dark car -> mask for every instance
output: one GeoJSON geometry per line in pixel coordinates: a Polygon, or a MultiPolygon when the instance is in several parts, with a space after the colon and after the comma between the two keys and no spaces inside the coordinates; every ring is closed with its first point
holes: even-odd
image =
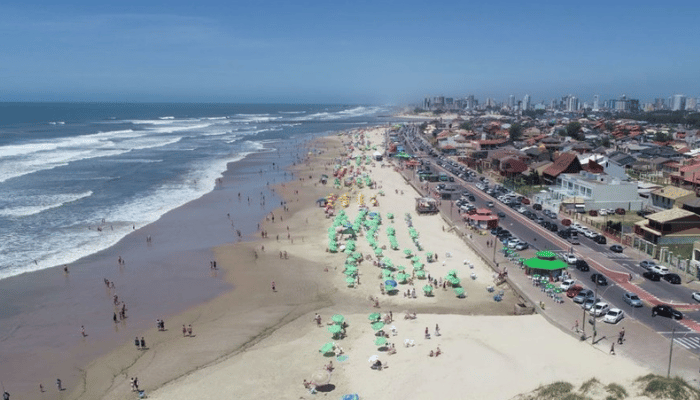
{"type": "Polygon", "coordinates": [[[506,216],[507,215],[503,212],[498,212],[497,214],[499,218],[505,218],[506,216]]]}
{"type": "Polygon", "coordinates": [[[578,258],[575,264],[576,269],[580,270],[581,271],[586,272],[590,270],[590,268],[588,264],[585,260],[579,259],[578,258]]]}
{"type": "Polygon", "coordinates": [[[606,278],[604,275],[597,273],[595,273],[591,275],[591,280],[598,285],[603,286],[607,285],[608,283],[606,278]]]}
{"type": "Polygon", "coordinates": [[[677,274],[673,273],[670,273],[663,275],[663,279],[673,284],[681,284],[681,277],[677,274]]]}
{"type": "Polygon", "coordinates": [[[623,251],[623,247],[620,245],[612,245],[610,248],[611,251],[618,253],[622,253],[623,251]]]}
{"type": "Polygon", "coordinates": [[[660,304],[652,307],[652,317],[655,317],[657,315],[664,316],[669,318],[673,318],[677,320],[683,319],[683,314],[679,311],[676,310],[668,305],[660,304]]]}
{"type": "Polygon", "coordinates": [[[615,210],[616,214],[621,215],[625,215],[626,213],[625,209],[623,208],[618,208],[615,210]]]}
{"type": "Polygon", "coordinates": [[[548,229],[552,232],[557,232],[558,230],[558,225],[554,224],[555,223],[550,223],[550,225],[546,228],[548,229]]]}
{"type": "Polygon", "coordinates": [[[536,203],[532,205],[532,208],[536,210],[541,211],[542,209],[542,205],[538,203],[536,203]]]}
{"type": "Polygon", "coordinates": [[[661,275],[655,272],[651,271],[645,271],[642,275],[643,277],[652,281],[660,281],[661,277],[661,275]]]}
{"type": "Polygon", "coordinates": [[[607,240],[605,236],[600,234],[593,238],[593,242],[594,241],[599,244],[607,244],[607,240]]]}

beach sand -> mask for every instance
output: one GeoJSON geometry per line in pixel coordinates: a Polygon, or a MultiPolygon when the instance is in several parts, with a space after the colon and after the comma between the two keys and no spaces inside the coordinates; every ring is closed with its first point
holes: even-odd
{"type": "MultiPolygon", "coordinates": [[[[136,397],[129,389],[129,378],[138,376],[141,388],[153,399],[283,398],[292,399],[359,393],[360,398],[452,398],[499,399],[511,397],[557,379],[581,382],[595,375],[606,382],[630,378],[646,373],[644,369],[625,359],[609,357],[551,326],[540,316],[511,316],[519,299],[505,287],[503,301],[497,303],[486,287],[492,285],[492,271],[448,227],[439,215],[419,216],[414,212],[415,192],[387,162],[367,166],[380,188],[356,190],[346,211],[351,221],[357,213],[357,193],[369,196],[383,191],[378,207],[370,207],[384,217],[377,241],[387,246],[386,226],[393,225],[401,249],[384,251],[395,264],[411,267],[402,250],[410,247],[422,257],[429,251],[439,254],[439,261],[426,264],[426,271],[434,277],[445,277],[450,269],[456,269],[468,296],[461,300],[450,290],[436,289],[432,298],[421,294],[425,280],[416,280],[417,299],[403,297],[403,293],[410,285],[401,285],[398,295],[380,294],[380,270],[367,260],[359,265],[361,284],[348,289],[343,273],[344,253],[327,253],[329,220],[315,204],[316,198],[349,192],[318,183],[321,174],[329,174],[350,135],[319,140],[313,147],[324,150],[309,162],[294,166],[295,179],[274,189],[286,202],[286,209],[277,209],[260,223],[268,238],[223,245],[213,249],[219,268],[216,275],[233,288],[208,301],[167,319],[167,332],[143,331],[149,339],[148,350],[137,350],[131,341],[88,364],[83,373],[83,384],[60,398],[103,399],[128,399],[136,397]],[[388,338],[397,348],[397,354],[389,355],[377,348],[367,315],[374,312],[392,312],[395,320],[384,329],[395,326],[398,334],[388,338]],[[325,357],[318,351],[324,343],[333,341],[325,325],[335,313],[344,315],[348,324],[346,338],[334,341],[344,349],[347,360],[325,357]],[[311,395],[301,384],[332,359],[336,368],[325,391],[311,395]],[[424,251],[417,252],[408,235],[405,213],[410,213],[424,251]],[[369,369],[368,358],[375,354],[390,367],[381,371],[369,369]],[[194,337],[184,337],[181,330],[182,325],[193,324],[194,337]],[[443,353],[439,358],[429,358],[428,353],[440,346],[443,353]],[[323,318],[323,326],[318,328],[312,318],[317,311],[323,318]],[[403,320],[405,311],[417,312],[417,320],[403,320]],[[373,308],[369,296],[377,296],[381,308],[373,308]],[[405,339],[414,340],[414,347],[402,347],[405,339]],[[434,336],[435,323],[440,325],[442,336],[434,336]],[[386,218],[387,213],[395,213],[394,223],[386,218]],[[426,326],[433,338],[423,338],[426,326]],[[279,258],[285,250],[289,259],[279,258]]],[[[382,128],[364,131],[373,144],[382,144],[382,128]]],[[[370,255],[367,239],[360,235],[357,250],[370,255]]]]}

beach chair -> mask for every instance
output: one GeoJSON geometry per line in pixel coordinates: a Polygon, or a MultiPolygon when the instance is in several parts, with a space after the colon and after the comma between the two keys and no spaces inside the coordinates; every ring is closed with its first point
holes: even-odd
{"type": "Polygon", "coordinates": [[[393,324],[391,327],[392,336],[397,336],[397,330],[395,326],[393,324]]]}
{"type": "Polygon", "coordinates": [[[139,390],[138,393],[139,399],[143,399],[148,397],[147,396],[144,390],[139,390]]]}

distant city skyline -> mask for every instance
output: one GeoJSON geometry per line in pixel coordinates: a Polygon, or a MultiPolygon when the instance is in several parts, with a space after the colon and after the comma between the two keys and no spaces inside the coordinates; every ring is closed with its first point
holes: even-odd
{"type": "Polygon", "coordinates": [[[154,101],[408,104],[429,95],[474,96],[508,101],[510,94],[521,103],[527,93],[531,104],[571,94],[591,104],[594,94],[602,101],[624,95],[644,102],[681,93],[690,98],[700,97],[700,81],[697,76],[700,54],[693,30],[700,7],[699,2],[683,0],[668,5],[655,1],[522,2],[504,0],[478,3],[450,1],[430,2],[409,0],[395,4],[362,0],[349,3],[300,1],[234,2],[207,0],[195,3],[177,0],[161,4],[131,1],[112,3],[69,0],[57,3],[46,0],[11,1],[0,4],[0,50],[4,57],[0,70],[0,101],[154,101]]]}

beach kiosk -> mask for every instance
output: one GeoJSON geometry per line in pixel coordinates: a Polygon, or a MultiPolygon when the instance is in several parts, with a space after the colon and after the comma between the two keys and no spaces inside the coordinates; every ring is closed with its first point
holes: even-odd
{"type": "Polygon", "coordinates": [[[569,267],[564,261],[557,259],[556,254],[550,251],[540,251],[536,253],[536,257],[531,258],[524,261],[524,265],[526,268],[526,274],[534,276],[547,278],[550,280],[560,277],[563,271],[569,267]]]}
{"type": "Polygon", "coordinates": [[[421,197],[416,199],[416,212],[419,214],[430,214],[438,212],[438,205],[436,200],[432,198],[428,197],[421,197]]]}
{"type": "Polygon", "coordinates": [[[490,209],[482,208],[478,208],[475,212],[463,214],[463,218],[468,225],[476,227],[480,229],[486,229],[490,230],[498,227],[499,218],[497,216],[493,215],[490,209]]]}

